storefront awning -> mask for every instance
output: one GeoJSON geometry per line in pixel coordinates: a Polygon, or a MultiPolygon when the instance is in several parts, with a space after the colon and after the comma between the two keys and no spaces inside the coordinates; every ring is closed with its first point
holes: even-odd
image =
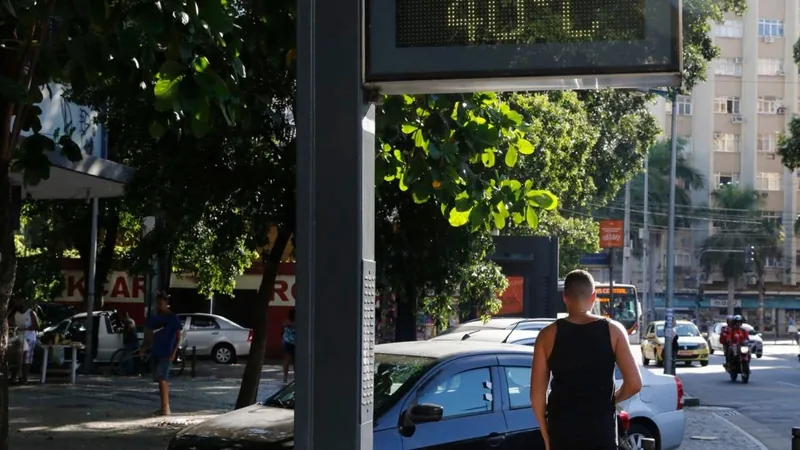
{"type": "Polygon", "coordinates": [[[51,164],[50,177],[34,186],[24,186],[22,173],[10,173],[11,183],[22,187],[22,198],[45,199],[57,200],[119,197],[124,195],[125,184],[133,177],[133,169],[122,164],[94,156],[84,155],[80,161],[72,162],[59,152],[48,152],[47,156],[51,164]]]}

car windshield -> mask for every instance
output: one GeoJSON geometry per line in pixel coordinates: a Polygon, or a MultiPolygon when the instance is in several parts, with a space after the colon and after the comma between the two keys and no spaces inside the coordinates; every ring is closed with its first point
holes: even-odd
{"type": "MultiPolygon", "coordinates": [[[[675,334],[679,337],[689,337],[700,336],[700,333],[696,326],[692,324],[679,324],[674,328],[675,334]]],[[[664,326],[658,326],[656,331],[657,337],[664,337],[664,326]]]]}
{"type": "MultiPolygon", "coordinates": [[[[375,410],[375,417],[378,417],[397,402],[416,382],[426,371],[436,363],[437,359],[433,358],[405,355],[375,354],[375,383],[374,388],[375,410]]],[[[292,383],[268,398],[262,403],[266,406],[294,409],[295,401],[295,384],[292,383]]]]}

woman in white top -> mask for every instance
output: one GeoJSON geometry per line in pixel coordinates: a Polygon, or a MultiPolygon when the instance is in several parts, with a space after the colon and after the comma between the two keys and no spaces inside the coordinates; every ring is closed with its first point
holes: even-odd
{"type": "Polygon", "coordinates": [[[33,360],[34,353],[37,337],[37,331],[39,327],[39,322],[37,317],[33,310],[28,307],[24,299],[18,298],[15,301],[14,325],[17,329],[21,340],[22,348],[20,365],[21,371],[20,381],[23,383],[27,382],[30,365],[33,360]]]}

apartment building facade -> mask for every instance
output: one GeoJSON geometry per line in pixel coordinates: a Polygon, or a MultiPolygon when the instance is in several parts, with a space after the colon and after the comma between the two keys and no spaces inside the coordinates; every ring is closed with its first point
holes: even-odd
{"type": "MultiPolygon", "coordinates": [[[[767,287],[769,302],[767,314],[785,317],[786,311],[780,312],[776,309],[800,312],[800,293],[797,288],[800,251],[792,229],[799,210],[798,173],[784,168],[776,151],[779,137],[792,117],[800,113],[800,91],[798,87],[798,68],[793,59],[793,47],[799,36],[800,0],[748,0],[748,10],[743,16],[729,15],[724,22],[713,26],[713,41],[721,50],[721,56],[710,64],[706,82],[694,88],[690,95],[678,97],[677,134],[686,140],[689,162],[703,174],[708,188],[694,193],[693,201],[698,205],[709,204],[710,193],[721,185],[731,183],[754,188],[760,192],[764,200],[763,210],[765,216],[783,224],[785,236],[783,257],[768,261],[767,287]]],[[[676,288],[679,293],[698,290],[691,287],[698,275],[708,294],[724,293],[721,274],[713,274],[707,278],[698,272],[697,255],[699,246],[714,231],[712,220],[698,221],[690,228],[676,230],[676,288]]],[[[672,105],[669,101],[659,100],[651,109],[665,131],[665,137],[669,137],[672,105]]],[[[665,242],[662,238],[656,257],[654,292],[662,293],[664,288],[664,256],[665,242]]],[[[737,287],[743,299],[753,297],[757,292],[753,277],[745,277],[737,287]]],[[[637,262],[633,266],[632,281],[640,282],[644,264],[637,262]]],[[[743,308],[748,309],[748,300],[744,300],[743,308]]]]}

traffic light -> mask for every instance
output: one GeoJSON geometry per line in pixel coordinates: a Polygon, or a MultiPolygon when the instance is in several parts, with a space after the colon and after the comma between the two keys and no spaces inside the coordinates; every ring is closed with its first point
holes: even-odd
{"type": "Polygon", "coordinates": [[[755,247],[751,245],[745,247],[745,264],[748,270],[754,261],[755,255],[755,247]]]}

